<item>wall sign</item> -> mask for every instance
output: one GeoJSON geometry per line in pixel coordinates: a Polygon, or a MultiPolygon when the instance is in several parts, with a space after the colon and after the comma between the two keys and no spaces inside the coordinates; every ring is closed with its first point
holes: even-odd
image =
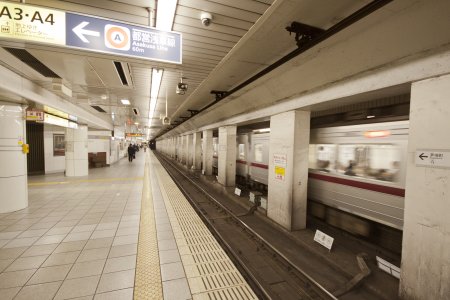
{"type": "Polygon", "coordinates": [[[446,168],[446,169],[450,168],[450,150],[435,150],[425,149],[421,150],[417,149],[415,156],[415,162],[416,166],[421,166],[439,168],[446,168]]]}
{"type": "Polygon", "coordinates": [[[44,113],[43,111],[31,110],[27,110],[26,113],[26,120],[29,121],[44,121],[44,113]]]}
{"type": "Polygon", "coordinates": [[[53,134],[53,156],[64,156],[65,154],[65,135],[63,134],[53,134]]]}
{"type": "Polygon", "coordinates": [[[6,2],[0,1],[0,37],[5,38],[17,39],[48,44],[54,44],[62,46],[79,48],[84,50],[135,57],[150,60],[182,64],[182,42],[180,33],[163,31],[153,28],[129,24],[92,16],[88,16],[79,14],[17,3],[6,2]]]}
{"type": "Polygon", "coordinates": [[[126,136],[127,138],[132,137],[141,137],[145,136],[141,133],[126,133],[126,136]]]}
{"type": "Polygon", "coordinates": [[[287,155],[285,154],[273,154],[273,159],[275,175],[275,179],[284,181],[285,180],[287,161],[287,155]]]}

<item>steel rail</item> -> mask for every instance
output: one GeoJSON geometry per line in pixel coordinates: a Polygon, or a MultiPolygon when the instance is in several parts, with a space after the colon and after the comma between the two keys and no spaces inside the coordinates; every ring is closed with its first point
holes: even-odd
{"type": "MultiPolygon", "coordinates": [[[[212,223],[202,211],[200,207],[191,197],[184,187],[175,180],[175,175],[169,170],[166,167],[165,169],[183,194],[191,204],[210,230],[213,231],[214,236],[218,237],[219,243],[226,247],[225,251],[232,255],[232,259],[238,262],[239,267],[243,269],[245,273],[245,276],[249,277],[251,281],[250,285],[257,288],[258,291],[254,293],[262,295],[265,299],[272,300],[272,298],[266,290],[260,283],[245,264],[239,257],[232,247],[218,231],[213,225],[212,223]]],[[[165,163],[170,165],[181,175],[191,182],[192,182],[187,176],[179,171],[172,163],[165,159],[165,163]]],[[[207,193],[205,196],[210,197],[207,193]]],[[[198,188],[198,186],[195,187],[198,188]]]]}
{"type": "Polygon", "coordinates": [[[173,163],[166,158],[159,154],[156,156],[162,158],[169,164],[174,168],[193,185],[212,200],[215,205],[219,206],[222,209],[234,219],[238,223],[248,231],[262,242],[264,246],[268,248],[275,253],[280,257],[290,266],[305,277],[307,279],[318,289],[327,296],[331,299],[338,300],[332,293],[327,290],[319,283],[304,271],[296,265],[293,262],[261,236],[240,219],[230,210],[218,201],[202,187],[195,182],[185,174],[178,170],[174,163],[173,163]]]}

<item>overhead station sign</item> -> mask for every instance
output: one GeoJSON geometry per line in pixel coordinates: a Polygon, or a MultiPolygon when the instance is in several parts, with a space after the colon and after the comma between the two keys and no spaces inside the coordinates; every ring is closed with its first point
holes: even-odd
{"type": "Polygon", "coordinates": [[[148,27],[132,25],[102,18],[48,9],[39,7],[0,1],[0,37],[25,40],[35,42],[53,44],[109,54],[114,54],[135,57],[150,60],[181,64],[182,60],[181,47],[181,33],[163,31],[148,27]]]}
{"type": "Polygon", "coordinates": [[[16,3],[4,2],[0,1],[0,37],[2,37],[54,44],[65,45],[65,12],[47,9],[39,7],[24,5],[16,3]]]}

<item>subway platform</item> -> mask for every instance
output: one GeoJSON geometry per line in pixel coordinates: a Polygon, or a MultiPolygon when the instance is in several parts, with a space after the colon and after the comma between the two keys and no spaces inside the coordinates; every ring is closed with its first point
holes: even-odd
{"type": "Polygon", "coordinates": [[[0,214],[0,299],[209,299],[214,298],[239,299],[256,299],[256,297],[232,263],[152,153],[140,151],[131,164],[125,158],[108,168],[90,170],[89,176],[80,178],[69,178],[59,175],[29,177],[29,207],[12,213],[0,214]]]}

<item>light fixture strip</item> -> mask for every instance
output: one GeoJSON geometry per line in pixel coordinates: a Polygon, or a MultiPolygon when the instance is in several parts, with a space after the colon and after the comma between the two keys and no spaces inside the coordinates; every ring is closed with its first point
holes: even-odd
{"type": "Polygon", "coordinates": [[[178,0],[159,0],[158,2],[157,0],[156,21],[156,28],[161,30],[170,31],[172,30],[174,17],[175,17],[175,13],[178,0]]]}
{"type": "MultiPolygon", "coordinates": [[[[156,15],[156,28],[161,30],[168,31],[172,30],[174,18],[178,0],[157,0],[156,15]]],[[[151,127],[154,114],[157,102],[157,100],[161,84],[163,73],[163,69],[157,69],[153,68],[152,71],[151,87],[150,102],[150,106],[148,118],[149,118],[148,126],[151,127]]]]}
{"type": "Polygon", "coordinates": [[[152,69],[152,80],[151,89],[150,100],[149,121],[149,126],[151,126],[152,120],[156,106],[158,96],[162,79],[163,74],[163,70],[161,69],[154,69],[156,68],[152,69]]]}

